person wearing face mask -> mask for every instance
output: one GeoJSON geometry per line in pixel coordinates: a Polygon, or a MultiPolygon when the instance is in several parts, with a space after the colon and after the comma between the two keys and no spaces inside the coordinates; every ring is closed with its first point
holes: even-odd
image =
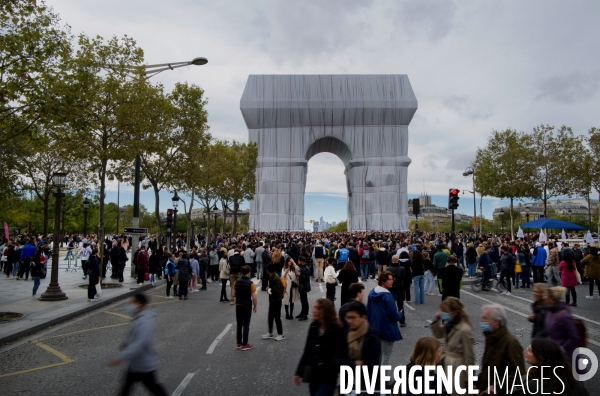
{"type": "MultiPolygon", "coordinates": [[[[435,337],[439,339],[444,338],[445,342],[445,348],[443,352],[442,359],[443,364],[446,368],[451,367],[456,368],[461,365],[474,365],[475,360],[473,347],[474,341],[473,334],[473,330],[470,319],[461,301],[454,297],[448,297],[440,304],[440,311],[435,314],[435,318],[430,327],[435,337]]],[[[467,371],[462,371],[460,378],[460,383],[461,387],[467,389],[468,381],[467,371]]]]}
{"type": "Polygon", "coordinates": [[[146,296],[140,293],[134,296],[126,307],[126,313],[134,317],[128,329],[125,341],[121,347],[121,352],[118,357],[111,360],[108,365],[116,366],[129,361],[129,365],[122,390],[120,395],[128,395],[131,387],[135,382],[142,381],[148,390],[154,395],[167,395],[167,393],[162,385],[156,381],[156,369],[158,361],[158,355],[154,346],[155,313],[146,309],[148,301],[146,296]]]}
{"type": "Polygon", "coordinates": [[[506,395],[507,390],[513,382],[515,373],[518,368],[520,373],[525,372],[525,362],[523,356],[523,349],[520,343],[512,333],[507,329],[507,319],[506,312],[503,306],[496,304],[484,306],[480,323],[480,327],[484,334],[486,339],[485,349],[480,367],[481,369],[478,379],[478,384],[480,395],[492,394],[501,395],[506,395]],[[493,378],[494,368],[501,371],[501,375],[504,375],[504,369],[508,374],[508,380],[500,387],[488,386],[488,380],[491,385],[494,379],[493,378]],[[490,373],[492,377],[488,379],[488,367],[490,373]]]}

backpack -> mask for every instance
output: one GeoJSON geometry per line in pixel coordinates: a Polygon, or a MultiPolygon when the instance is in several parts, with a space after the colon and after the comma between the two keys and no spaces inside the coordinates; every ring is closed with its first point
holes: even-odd
{"type": "Polygon", "coordinates": [[[370,259],[370,249],[368,248],[363,248],[363,252],[361,258],[364,259],[370,259]]]}
{"type": "Polygon", "coordinates": [[[229,261],[230,267],[230,273],[232,274],[239,273],[241,270],[241,258],[239,254],[235,254],[230,257],[229,261]]]}
{"type": "Polygon", "coordinates": [[[349,253],[348,249],[344,248],[338,250],[339,254],[338,262],[347,262],[348,260],[349,253]]]}
{"type": "Polygon", "coordinates": [[[578,338],[577,347],[586,347],[587,345],[587,330],[584,323],[581,319],[575,318],[573,318],[573,321],[576,327],[577,331],[579,337],[578,338]]]}

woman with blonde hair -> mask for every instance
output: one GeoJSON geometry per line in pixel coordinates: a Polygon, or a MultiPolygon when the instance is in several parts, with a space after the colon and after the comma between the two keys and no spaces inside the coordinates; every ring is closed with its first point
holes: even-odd
{"type": "MultiPolygon", "coordinates": [[[[428,336],[424,336],[419,338],[416,342],[413,350],[410,356],[410,362],[406,368],[408,373],[413,366],[421,366],[421,369],[415,369],[414,373],[413,382],[414,386],[421,382],[423,391],[427,385],[431,389],[437,389],[437,380],[435,372],[432,372],[431,379],[428,385],[424,384],[425,379],[424,372],[424,366],[436,366],[442,357],[442,353],[441,342],[436,338],[428,336]]],[[[408,385],[406,396],[410,396],[417,395],[410,392],[410,388],[408,385]]]]}
{"type": "Polygon", "coordinates": [[[284,263],[284,257],[283,257],[281,245],[277,245],[273,254],[271,258],[276,273],[281,277],[284,263]]]}
{"type": "MultiPolygon", "coordinates": [[[[470,319],[461,301],[454,297],[448,297],[440,304],[440,311],[436,313],[434,320],[431,325],[431,330],[436,338],[444,338],[445,342],[445,348],[443,352],[443,364],[446,369],[450,366],[454,368],[463,365],[473,365],[475,361],[473,347],[474,341],[473,334],[473,330],[470,319]]],[[[467,384],[467,372],[462,372],[460,379],[461,387],[466,388],[467,384]]]]}

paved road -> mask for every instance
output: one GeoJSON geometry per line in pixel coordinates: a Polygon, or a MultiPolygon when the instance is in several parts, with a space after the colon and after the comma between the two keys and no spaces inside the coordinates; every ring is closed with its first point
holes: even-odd
{"type": "MultiPolygon", "coordinates": [[[[234,307],[218,302],[220,285],[213,283],[206,292],[192,293],[188,301],[170,300],[164,298],[163,286],[150,290],[151,308],[157,315],[156,345],[160,355],[159,376],[171,395],[230,395],[234,394],[259,395],[305,395],[309,393],[305,384],[298,388],[292,384],[292,377],[304,344],[308,322],[284,321],[285,341],[260,340],[260,335],[266,332],[268,295],[259,291],[259,307],[251,322],[250,343],[255,346],[255,350],[244,352],[235,349],[235,320],[234,307]],[[216,340],[213,353],[207,353],[216,340]]],[[[123,303],[88,315],[13,344],[0,350],[0,387],[3,395],[117,395],[124,369],[108,367],[106,362],[116,354],[128,322],[123,303]]],[[[519,338],[524,348],[529,344],[531,325],[525,318],[529,313],[530,289],[518,290],[510,298],[496,292],[474,293],[467,288],[461,297],[474,323],[478,323],[481,307],[489,301],[499,302],[508,309],[509,329],[519,338]]],[[[426,304],[406,309],[408,327],[401,329],[405,341],[395,345],[391,365],[407,364],[415,340],[422,335],[429,335],[428,321],[437,310],[440,302],[439,297],[427,297],[426,304]]],[[[600,357],[600,301],[581,298],[575,312],[585,318],[591,341],[590,348],[600,357]]],[[[476,330],[475,339],[476,362],[480,363],[484,342],[483,334],[476,330]]],[[[592,395],[600,393],[600,373],[586,384],[592,395]]],[[[319,284],[312,283],[313,290],[309,295],[310,302],[325,295],[319,284]]],[[[577,288],[582,297],[587,289],[587,284],[577,288]]],[[[146,393],[138,386],[133,394],[141,395],[146,393]]],[[[376,284],[373,280],[366,283],[369,290],[376,284]]],[[[299,313],[299,303],[294,313],[299,313]]]]}

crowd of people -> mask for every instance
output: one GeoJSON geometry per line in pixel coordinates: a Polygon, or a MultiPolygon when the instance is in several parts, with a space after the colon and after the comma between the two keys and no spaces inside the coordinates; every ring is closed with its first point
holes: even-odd
{"type": "MultiPolygon", "coordinates": [[[[94,285],[106,275],[107,263],[111,263],[111,278],[123,282],[125,264],[130,258],[139,284],[165,278],[167,298],[188,299],[188,294],[206,290],[209,282],[221,282],[220,302],[235,305],[237,328],[236,336],[237,350],[251,351],[249,330],[252,314],[257,312],[257,287],[268,294],[267,332],[261,339],[286,340],[280,310],[285,307],[285,320],[311,321],[304,350],[293,379],[296,384],[308,382],[311,395],[329,395],[335,393],[340,365],[372,367],[379,364],[388,365],[395,343],[402,340],[401,328],[406,326],[404,303],[424,304],[427,296],[441,297],[440,311],[432,318],[431,335],[416,340],[408,365],[441,365],[445,367],[476,364],[473,349],[474,326],[459,298],[464,277],[474,278],[480,271],[484,280],[495,278],[506,288],[505,295],[510,296],[512,288],[531,288],[534,301],[529,319],[532,324],[531,345],[524,351],[516,338],[508,329],[506,312],[502,306],[490,305],[483,309],[478,325],[486,340],[479,381],[480,394],[494,394],[498,389],[487,388],[487,367],[508,367],[510,373],[524,373],[525,362],[552,362],[566,366],[561,375],[572,394],[588,394],[571,375],[570,364],[573,351],[586,343],[586,326],[570,312],[577,304],[576,286],[589,281],[589,298],[593,298],[594,283],[600,289],[600,258],[595,244],[582,246],[558,241],[540,242],[534,236],[521,241],[490,235],[385,233],[252,233],[219,236],[214,242],[195,236],[189,249],[183,245],[170,249],[151,237],[142,239],[138,246],[131,248],[131,240],[125,236],[108,237],[104,242],[104,261],[98,256],[98,241],[91,238],[80,241],[79,255],[90,283],[88,298],[91,302],[98,298],[94,285]],[[312,281],[325,283],[326,297],[317,299],[311,308],[307,302],[312,281]],[[366,296],[365,284],[377,282],[366,296]],[[299,300],[300,312],[294,317],[294,308],[299,300]],[[341,308],[336,312],[334,302],[339,299],[341,308]],[[443,339],[445,347],[441,349],[439,339],[443,339]]],[[[27,279],[30,273],[34,281],[33,296],[53,242],[30,238],[6,242],[0,250],[5,274],[27,279]]],[[[557,392],[558,382],[542,380],[543,388],[557,392]]],[[[464,386],[466,374],[459,380],[464,386]]],[[[66,245],[74,244],[72,237],[66,245]]]]}

